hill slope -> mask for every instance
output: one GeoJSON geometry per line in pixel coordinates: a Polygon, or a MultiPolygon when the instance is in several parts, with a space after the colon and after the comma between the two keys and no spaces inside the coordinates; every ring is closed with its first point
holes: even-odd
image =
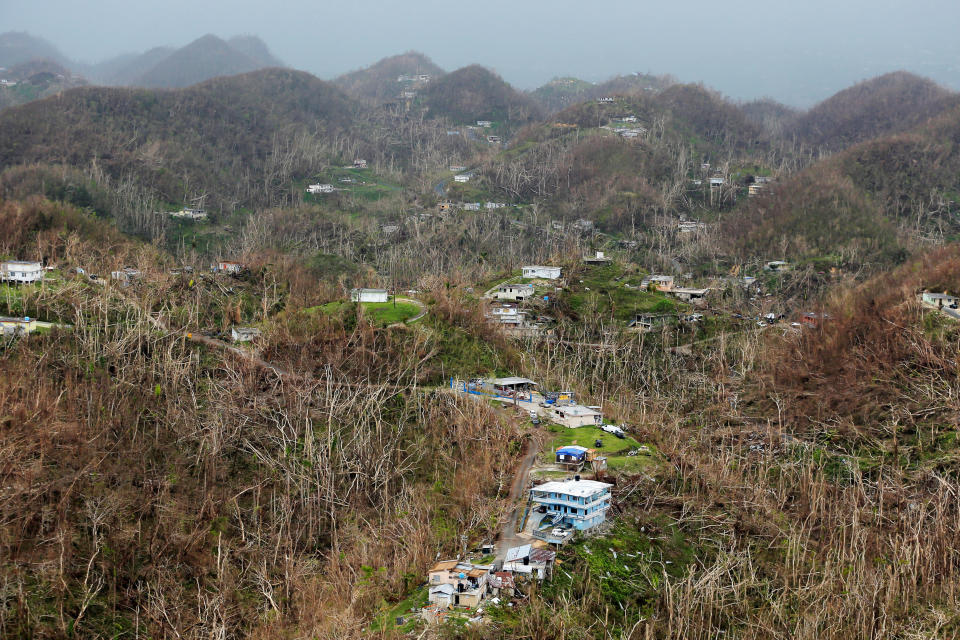
{"type": "Polygon", "coordinates": [[[9,67],[33,60],[44,59],[53,61],[63,66],[70,66],[67,58],[51,43],[41,38],[33,36],[25,32],[7,32],[0,34],[0,66],[9,67]]]}
{"type": "Polygon", "coordinates": [[[910,129],[960,102],[958,96],[927,79],[905,72],[894,72],[865,81],[839,92],[798,117],[791,131],[808,144],[823,146],[836,150],[873,138],[910,129]]]}
{"type": "Polygon", "coordinates": [[[279,185],[312,162],[290,145],[298,132],[320,137],[349,127],[359,106],[334,87],[304,72],[273,69],[213,80],[185,89],[165,92],[115,88],[88,88],[69,91],[61,97],[39,101],[0,113],[0,168],[29,163],[61,163],[87,169],[93,161],[111,177],[129,176],[173,202],[179,202],[188,193],[209,191],[214,205],[224,202],[269,202],[270,190],[262,184],[268,172],[279,185]],[[283,144],[290,161],[281,168],[272,159],[277,143],[283,144]]]}
{"type": "Polygon", "coordinates": [[[254,44],[250,37],[239,40],[242,51],[216,36],[206,35],[164,57],[151,68],[131,81],[131,85],[152,88],[176,88],[189,86],[211,78],[238,74],[257,70],[272,65],[275,61],[263,47],[254,44]],[[258,52],[261,57],[253,57],[244,51],[258,52]]]}
{"type": "Polygon", "coordinates": [[[452,72],[429,84],[421,93],[421,102],[430,117],[445,117],[456,123],[463,124],[472,123],[479,119],[522,124],[542,118],[541,109],[528,97],[518,92],[497,75],[478,65],[472,65],[452,72]]]}
{"type": "Polygon", "coordinates": [[[413,51],[383,59],[369,67],[344,74],[332,82],[354,98],[382,102],[396,98],[401,90],[409,85],[420,85],[415,82],[402,82],[397,79],[403,76],[416,76],[422,74],[430,75],[432,82],[442,76],[444,71],[423,54],[413,51]]]}

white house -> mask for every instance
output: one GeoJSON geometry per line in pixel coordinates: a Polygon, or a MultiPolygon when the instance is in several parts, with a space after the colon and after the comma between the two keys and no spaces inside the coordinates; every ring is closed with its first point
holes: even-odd
{"type": "Polygon", "coordinates": [[[464,183],[469,182],[472,176],[466,173],[461,174],[454,175],[454,181],[460,183],[464,183]]]}
{"type": "Polygon", "coordinates": [[[501,300],[506,300],[519,302],[529,298],[533,297],[535,288],[532,284],[500,284],[493,294],[496,299],[501,300]]]}
{"type": "Polygon", "coordinates": [[[358,302],[381,303],[388,302],[388,292],[384,289],[360,288],[351,289],[351,302],[358,302]]]}
{"type": "Polygon", "coordinates": [[[706,288],[700,289],[696,288],[676,287],[670,291],[672,294],[681,300],[693,303],[698,303],[704,301],[710,289],[706,288]]]}
{"type": "Polygon", "coordinates": [[[674,284],[674,280],[673,276],[661,275],[650,275],[641,280],[641,288],[646,289],[652,286],[655,289],[659,291],[669,291],[673,289],[674,284]]]}
{"type": "Polygon", "coordinates": [[[711,188],[717,188],[722,186],[725,182],[724,178],[720,177],[714,177],[709,180],[711,188]]]}
{"type": "Polygon", "coordinates": [[[480,211],[482,205],[478,202],[473,203],[463,203],[463,209],[467,211],[480,211]]]}
{"type": "Polygon", "coordinates": [[[491,565],[481,565],[462,561],[450,560],[436,563],[428,572],[429,602],[436,603],[446,606],[465,606],[474,608],[480,605],[488,593],[488,581],[495,568],[491,565]]]}
{"type": "Polygon", "coordinates": [[[602,424],[603,420],[602,412],[594,409],[577,404],[562,406],[554,406],[551,410],[551,419],[560,424],[569,428],[575,428],[585,426],[593,426],[602,424]]]}
{"type": "Polygon", "coordinates": [[[583,259],[584,263],[593,265],[600,264],[605,264],[611,262],[611,258],[605,256],[605,253],[602,251],[596,251],[594,256],[585,256],[583,259]]]}
{"type": "Polygon", "coordinates": [[[366,169],[368,165],[367,160],[363,159],[355,159],[353,162],[353,168],[360,169],[366,169]]]}
{"type": "Polygon", "coordinates": [[[553,515],[556,524],[567,524],[580,531],[594,528],[605,521],[605,515],[610,506],[610,494],[611,484],[590,480],[582,480],[578,475],[573,480],[548,482],[530,489],[530,500],[535,505],[545,507],[548,515],[553,515]]]}
{"type": "Polygon", "coordinates": [[[215,265],[213,266],[212,271],[233,274],[237,274],[242,271],[243,267],[241,263],[233,261],[220,261],[215,265]]]}
{"type": "Polygon", "coordinates": [[[551,549],[541,548],[534,548],[530,543],[517,547],[513,547],[508,550],[503,563],[503,570],[515,573],[531,575],[540,581],[551,577],[557,553],[551,549]]]}
{"type": "Polygon", "coordinates": [[[261,329],[250,327],[233,327],[231,330],[231,337],[234,342],[251,342],[255,339],[261,337],[261,329]]]}
{"type": "Polygon", "coordinates": [[[33,283],[43,280],[44,274],[44,270],[41,262],[23,261],[9,261],[0,263],[0,280],[9,282],[24,283],[33,283]]]}
{"type": "Polygon", "coordinates": [[[204,220],[208,218],[206,211],[202,209],[184,207],[179,211],[170,213],[171,216],[176,218],[196,220],[204,220]]]}
{"type": "Polygon", "coordinates": [[[111,279],[125,283],[129,283],[134,280],[140,278],[141,274],[139,270],[127,267],[120,270],[111,272],[111,279]]]}
{"type": "Polygon", "coordinates": [[[467,167],[463,165],[452,165],[448,167],[450,171],[453,172],[457,173],[466,171],[467,167]]]}
{"type": "Polygon", "coordinates": [[[500,136],[494,135],[488,135],[486,138],[487,141],[491,143],[498,144],[502,142],[502,138],[500,136]]]}
{"type": "Polygon", "coordinates": [[[561,268],[559,267],[536,265],[522,266],[522,274],[524,278],[535,278],[551,280],[559,279],[561,276],[561,268]]]}
{"type": "Polygon", "coordinates": [[[943,293],[923,292],[920,299],[926,304],[940,308],[947,307],[952,307],[958,304],[959,297],[943,293]]]}
{"type": "Polygon", "coordinates": [[[477,122],[477,126],[479,127],[488,128],[492,126],[492,121],[486,120],[478,120],[477,122]]]}
{"type": "Polygon", "coordinates": [[[332,184],[312,184],[307,187],[306,191],[311,194],[332,193],[334,192],[334,188],[332,184]]]}

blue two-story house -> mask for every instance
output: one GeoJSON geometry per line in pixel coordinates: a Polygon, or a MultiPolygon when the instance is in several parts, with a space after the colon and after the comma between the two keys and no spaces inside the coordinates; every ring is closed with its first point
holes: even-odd
{"type": "Polygon", "coordinates": [[[578,530],[586,530],[597,526],[605,521],[605,515],[610,506],[612,484],[591,480],[582,480],[577,476],[571,480],[550,482],[534,487],[530,491],[530,500],[536,506],[544,506],[548,515],[554,515],[556,524],[569,525],[578,530]]]}

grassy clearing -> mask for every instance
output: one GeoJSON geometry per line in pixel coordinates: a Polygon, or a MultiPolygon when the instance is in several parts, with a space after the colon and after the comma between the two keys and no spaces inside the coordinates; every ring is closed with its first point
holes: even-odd
{"type": "Polygon", "coordinates": [[[589,268],[579,279],[583,281],[571,284],[571,292],[564,297],[572,310],[579,314],[590,313],[605,316],[613,315],[617,320],[627,322],[635,313],[672,313],[677,311],[680,306],[677,301],[664,293],[647,291],[639,288],[643,275],[639,273],[629,273],[617,264],[589,268]]]}
{"type": "Polygon", "coordinates": [[[555,461],[554,453],[560,446],[577,445],[593,449],[596,439],[603,443],[598,452],[607,457],[608,470],[630,473],[638,473],[656,465],[655,452],[649,445],[643,445],[629,435],[621,439],[596,427],[585,426],[573,429],[557,425],[551,425],[547,427],[552,437],[549,445],[541,456],[544,462],[551,463],[555,461]],[[626,455],[629,451],[645,446],[649,452],[631,456],[626,455]]]}
{"type": "Polygon", "coordinates": [[[420,309],[417,305],[405,302],[367,303],[356,303],[344,301],[334,301],[319,306],[306,309],[308,313],[320,312],[332,315],[343,314],[357,311],[358,307],[362,307],[364,315],[375,324],[382,326],[403,322],[419,314],[420,309]]]}

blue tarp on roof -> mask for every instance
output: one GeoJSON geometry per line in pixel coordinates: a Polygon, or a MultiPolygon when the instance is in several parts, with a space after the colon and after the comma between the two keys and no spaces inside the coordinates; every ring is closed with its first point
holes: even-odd
{"type": "Polygon", "coordinates": [[[587,453],[587,449],[579,446],[572,445],[570,446],[566,446],[559,448],[556,452],[557,456],[568,456],[577,458],[581,458],[585,457],[587,453]]]}

